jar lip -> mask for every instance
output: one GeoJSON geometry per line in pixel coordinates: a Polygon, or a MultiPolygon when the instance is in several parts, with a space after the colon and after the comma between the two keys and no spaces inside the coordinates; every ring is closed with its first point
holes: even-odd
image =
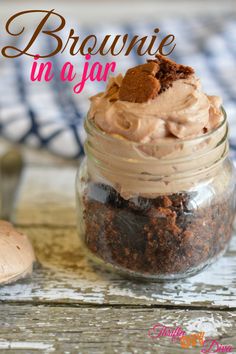
{"type": "MultiPolygon", "coordinates": [[[[152,147],[156,145],[168,145],[171,143],[178,144],[187,143],[191,144],[192,143],[197,143],[205,140],[211,137],[216,133],[224,126],[227,121],[227,115],[223,106],[221,106],[221,110],[223,114],[224,119],[222,121],[217,127],[207,133],[198,136],[193,138],[180,139],[176,138],[160,138],[155,144],[151,143],[147,143],[137,142],[126,139],[123,137],[119,137],[119,141],[123,143],[128,145],[132,145],[133,147],[142,145],[148,147],[152,147]]],[[[101,137],[111,142],[117,142],[117,138],[113,136],[108,134],[100,129],[95,125],[93,120],[89,119],[87,114],[84,125],[86,133],[88,134],[92,132],[93,131],[101,137]]]]}

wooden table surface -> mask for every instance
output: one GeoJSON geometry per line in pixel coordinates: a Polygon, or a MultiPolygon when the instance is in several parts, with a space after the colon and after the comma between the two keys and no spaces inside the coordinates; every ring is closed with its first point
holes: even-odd
{"type": "Polygon", "coordinates": [[[80,246],[75,224],[74,182],[77,166],[39,153],[29,153],[26,149],[25,154],[27,163],[22,180],[15,212],[15,223],[18,228],[28,234],[34,245],[38,262],[31,279],[23,280],[15,284],[0,287],[0,352],[29,354],[34,353],[89,353],[93,354],[104,353],[120,353],[124,354],[141,353],[175,354],[182,353],[200,353],[201,348],[182,349],[179,343],[172,342],[170,338],[150,339],[147,330],[157,323],[175,327],[180,326],[188,333],[204,331],[207,338],[212,338],[221,343],[236,346],[236,235],[232,240],[231,245],[225,256],[203,273],[188,279],[170,283],[141,283],[137,281],[126,280],[117,275],[97,269],[87,260],[80,246]]]}

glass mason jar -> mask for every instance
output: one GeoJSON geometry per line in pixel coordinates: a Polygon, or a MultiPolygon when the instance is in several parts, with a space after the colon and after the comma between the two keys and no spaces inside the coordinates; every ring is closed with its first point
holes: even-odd
{"type": "Polygon", "coordinates": [[[88,253],[92,259],[124,274],[158,280],[171,280],[193,275],[213,262],[224,253],[230,241],[235,210],[235,172],[228,155],[228,126],[225,113],[224,120],[218,128],[197,138],[181,140],[170,138],[160,139],[156,145],[131,142],[119,137],[107,135],[95,126],[93,122],[87,118],[85,122],[87,137],[85,144],[86,156],[79,168],[76,180],[76,193],[79,234],[88,253]]]}

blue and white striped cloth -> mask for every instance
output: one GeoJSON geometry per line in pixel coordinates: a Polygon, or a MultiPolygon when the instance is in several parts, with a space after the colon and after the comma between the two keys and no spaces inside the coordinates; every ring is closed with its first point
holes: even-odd
{"type": "MultiPolygon", "coordinates": [[[[22,56],[16,59],[1,59],[0,66],[0,135],[12,141],[40,148],[44,148],[57,155],[68,158],[79,158],[83,153],[83,144],[85,137],[83,126],[83,121],[89,106],[89,96],[103,90],[105,86],[105,82],[87,82],[82,93],[78,95],[74,94],[72,88],[68,82],[62,82],[57,75],[50,83],[44,82],[31,82],[29,78],[30,69],[32,64],[32,58],[22,56]]],[[[151,35],[156,27],[160,28],[162,37],[172,32],[176,38],[176,47],[171,57],[178,62],[194,67],[203,84],[204,91],[209,94],[222,96],[230,124],[230,132],[231,154],[236,161],[236,17],[230,14],[226,16],[220,17],[183,18],[158,20],[154,23],[150,23],[109,26],[99,26],[99,31],[94,28],[77,28],[72,22],[69,27],[76,29],[82,38],[94,33],[101,39],[107,34],[115,35],[124,33],[146,35],[151,35]]],[[[64,52],[51,58],[55,73],[59,72],[64,62],[69,61],[74,64],[77,72],[81,74],[85,59],[79,55],[72,57],[64,52]]],[[[115,58],[117,65],[115,74],[126,71],[128,67],[143,63],[146,58],[136,56],[134,51],[127,57],[122,55],[115,58]]],[[[42,53],[42,49],[51,45],[49,38],[38,43],[37,53],[42,53]]],[[[104,62],[113,62],[114,57],[100,57],[92,58],[104,62]]]]}

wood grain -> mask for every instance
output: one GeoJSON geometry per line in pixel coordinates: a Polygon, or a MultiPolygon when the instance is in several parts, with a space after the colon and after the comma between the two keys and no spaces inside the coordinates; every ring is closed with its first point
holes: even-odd
{"type": "Polygon", "coordinates": [[[200,354],[200,346],[187,350],[182,349],[179,342],[172,342],[170,338],[164,337],[157,339],[151,339],[148,335],[148,329],[158,322],[166,326],[174,327],[179,326],[189,334],[204,331],[206,338],[216,339],[219,343],[236,346],[236,314],[231,312],[221,312],[173,310],[146,308],[120,307],[116,308],[112,307],[92,308],[88,307],[32,306],[0,305],[0,350],[9,349],[7,353],[19,353],[35,353],[36,348],[38,353],[85,353],[100,354],[104,353],[145,354],[157,353],[162,354],[176,354],[187,353],[200,354]]]}

